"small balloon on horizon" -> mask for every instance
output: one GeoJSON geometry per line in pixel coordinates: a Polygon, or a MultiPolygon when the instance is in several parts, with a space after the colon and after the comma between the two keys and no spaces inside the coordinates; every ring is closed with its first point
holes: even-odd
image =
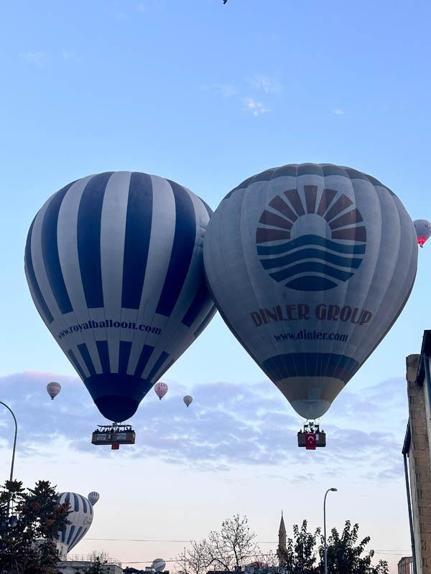
{"type": "Polygon", "coordinates": [[[153,561],[151,567],[155,572],[161,572],[165,570],[166,564],[165,560],[161,559],[162,558],[158,558],[154,560],[153,561]]]}
{"type": "Polygon", "coordinates": [[[168,386],[166,383],[160,382],[154,386],[154,390],[160,401],[167,393],[168,391],[168,386]]]}
{"type": "Polygon", "coordinates": [[[431,235],[431,222],[424,219],[414,220],[414,225],[416,233],[417,238],[417,242],[420,247],[423,248],[424,244],[427,242],[431,235]]]}
{"type": "Polygon", "coordinates": [[[183,401],[185,404],[188,408],[193,401],[193,397],[189,395],[185,395],[187,396],[184,396],[183,401]]]}
{"type": "Polygon", "coordinates": [[[61,390],[61,385],[57,382],[51,382],[47,384],[46,389],[52,401],[60,392],[61,390]]]}
{"type": "Polygon", "coordinates": [[[93,507],[98,501],[100,497],[99,493],[95,491],[93,491],[89,493],[87,498],[93,507]]]}

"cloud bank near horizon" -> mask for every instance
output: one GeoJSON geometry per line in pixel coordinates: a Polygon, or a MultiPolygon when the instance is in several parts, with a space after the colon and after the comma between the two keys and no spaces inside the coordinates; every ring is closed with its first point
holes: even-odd
{"type": "MultiPolygon", "coordinates": [[[[406,399],[402,379],[389,379],[367,389],[344,390],[323,420],[328,439],[328,446],[311,454],[296,447],[296,433],[302,423],[281,394],[270,382],[243,384],[221,382],[195,386],[191,389],[171,382],[168,395],[160,402],[152,391],[144,399],[138,411],[131,421],[137,433],[137,444],[120,451],[122,455],[132,458],[157,458],[166,463],[201,470],[227,471],[235,466],[244,465],[264,468],[287,464],[292,469],[291,480],[300,480],[318,475],[334,476],[351,468],[356,477],[372,480],[390,480],[401,476],[402,464],[400,453],[407,415],[406,399]],[[182,401],[183,395],[191,393],[195,400],[188,409],[182,401]]],[[[104,422],[83,384],[76,378],[36,372],[28,372],[0,377],[0,399],[12,407],[19,422],[19,450],[27,456],[50,457],[53,451],[47,445],[61,442],[75,452],[90,452],[96,456],[110,456],[110,450],[90,444],[91,431],[104,422]],[[52,402],[46,391],[46,383],[57,379],[62,385],[62,393],[52,402]]],[[[0,445],[6,448],[11,438],[9,413],[0,411],[0,445]]]]}

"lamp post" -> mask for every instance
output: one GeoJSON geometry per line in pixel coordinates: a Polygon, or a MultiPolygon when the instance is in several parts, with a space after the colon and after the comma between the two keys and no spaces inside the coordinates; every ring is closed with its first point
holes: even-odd
{"type": "Polygon", "coordinates": [[[0,404],[4,406],[11,414],[13,418],[15,427],[14,438],[12,456],[10,472],[10,476],[9,480],[12,481],[13,479],[14,463],[15,459],[15,455],[17,436],[17,432],[18,428],[17,421],[15,415],[10,407],[5,403],[1,401],[0,400],[0,404]]]}
{"type": "MultiPolygon", "coordinates": [[[[4,406],[11,414],[13,418],[15,427],[14,436],[12,455],[11,465],[10,472],[10,476],[9,480],[12,481],[13,479],[14,466],[15,458],[15,454],[17,438],[17,432],[18,428],[17,421],[15,415],[10,407],[5,403],[1,401],[0,400],[0,404],[4,406]]],[[[10,501],[9,499],[7,506],[7,515],[9,519],[10,511],[10,501]]]]}
{"type": "Polygon", "coordinates": [[[324,574],[328,574],[327,559],[327,547],[326,526],[326,499],[329,492],[336,492],[338,488],[330,488],[325,492],[324,499],[323,509],[324,515],[324,574]]]}

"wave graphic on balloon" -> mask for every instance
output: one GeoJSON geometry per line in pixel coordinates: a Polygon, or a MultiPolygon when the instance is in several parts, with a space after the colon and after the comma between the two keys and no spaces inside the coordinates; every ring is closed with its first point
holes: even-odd
{"type": "Polygon", "coordinates": [[[307,184],[302,191],[290,189],[274,197],[261,215],[256,233],[257,252],[263,267],[276,282],[283,282],[288,288],[304,291],[321,291],[331,289],[350,279],[361,265],[366,248],[366,229],[359,211],[345,194],[325,187],[319,195],[317,186],[307,184]]]}

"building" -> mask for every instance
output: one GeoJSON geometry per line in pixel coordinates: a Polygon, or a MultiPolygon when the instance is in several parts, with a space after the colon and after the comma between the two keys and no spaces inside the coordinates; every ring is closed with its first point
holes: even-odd
{"type": "Polygon", "coordinates": [[[414,574],[413,563],[413,558],[411,557],[402,557],[398,563],[398,574],[414,574]]]}
{"type": "Polygon", "coordinates": [[[286,565],[287,538],[287,535],[284,520],[283,513],[282,511],[278,535],[279,542],[277,551],[277,555],[279,560],[279,566],[282,567],[286,565]]]}
{"type": "Polygon", "coordinates": [[[430,369],[431,347],[431,331],[425,331],[420,355],[411,355],[407,357],[407,385],[409,412],[409,419],[402,452],[404,457],[404,461],[412,550],[412,568],[413,574],[431,574],[431,406],[431,382],[430,369]]]}
{"type": "MultiPolygon", "coordinates": [[[[88,561],[62,561],[57,564],[57,572],[63,574],[84,574],[90,567],[94,565],[94,562],[88,561]]],[[[105,574],[123,574],[123,569],[119,565],[111,564],[107,564],[105,565],[101,565],[101,571],[105,574]]]]}

